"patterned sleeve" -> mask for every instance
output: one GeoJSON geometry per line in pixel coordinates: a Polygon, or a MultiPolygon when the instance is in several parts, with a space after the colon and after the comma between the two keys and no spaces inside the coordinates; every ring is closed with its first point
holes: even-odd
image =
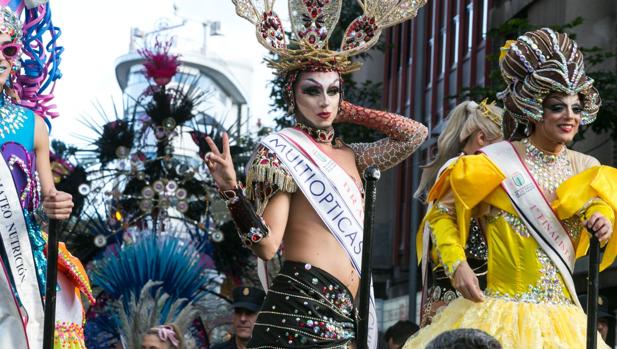
{"type": "Polygon", "coordinates": [[[296,192],[298,188],[291,175],[273,152],[263,145],[259,145],[256,150],[248,166],[246,181],[246,196],[254,205],[258,215],[262,215],[268,202],[277,192],[281,191],[291,193],[296,192]]]}
{"type": "Polygon", "coordinates": [[[356,155],[356,162],[360,173],[373,164],[383,171],[391,168],[410,156],[426,139],[428,132],[427,128],[417,121],[389,112],[373,110],[356,106],[343,100],[337,122],[347,122],[364,126],[382,132],[388,137],[371,143],[356,143],[348,145],[356,155]]]}

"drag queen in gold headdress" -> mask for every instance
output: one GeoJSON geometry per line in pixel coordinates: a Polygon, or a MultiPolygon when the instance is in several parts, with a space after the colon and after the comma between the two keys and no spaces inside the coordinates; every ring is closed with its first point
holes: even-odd
{"type": "MultiPolygon", "coordinates": [[[[500,94],[505,106],[505,117],[513,117],[525,132],[521,141],[495,143],[482,149],[481,154],[462,157],[443,172],[430,192],[429,199],[434,204],[427,218],[433,232],[438,257],[453,285],[464,296],[452,302],[433,318],[433,322],[406,343],[405,348],[424,348],[429,341],[442,332],[457,328],[475,328],[483,330],[496,337],[505,348],[584,348],[586,340],[586,316],[578,302],[573,283],[572,275],[575,259],[587,253],[591,231],[595,234],[605,248],[601,268],[609,266],[615,258],[617,246],[612,230],[617,204],[612,183],[617,181],[617,172],[614,168],[600,165],[595,158],[567,149],[581,125],[589,124],[594,120],[600,105],[600,98],[592,80],[585,75],[583,56],[576,43],[565,35],[546,28],[524,34],[506,46],[500,61],[501,73],[509,86],[500,94]],[[471,216],[478,218],[485,234],[488,248],[487,288],[483,293],[465,258],[464,248],[471,216]]],[[[599,347],[608,348],[599,339],[599,347]]]]}
{"type": "MultiPolygon", "coordinates": [[[[347,348],[356,338],[356,314],[354,302],[359,285],[363,226],[363,199],[360,173],[372,164],[384,171],[407,158],[425,139],[428,130],[421,124],[399,115],[354,106],[342,99],[342,75],[359,68],[359,64],[351,61],[349,57],[367,50],[377,41],[382,29],[412,18],[426,0],[359,0],[364,13],[350,24],[345,32],[340,51],[328,50],[328,40],[339,18],[343,0],[289,0],[293,41],[289,46],[279,18],[272,10],[274,1],[235,0],[237,13],[255,25],[258,41],[278,55],[270,64],[285,80],[285,93],[290,113],[295,115],[298,124],[263,138],[249,163],[245,191],[237,184],[225,136],[222,152],[210,141],[211,152],[205,160],[229,208],[243,241],[263,260],[271,259],[281,245],[285,261],[278,275],[273,279],[258,317],[249,344],[249,348],[347,348]],[[334,137],[333,122],[358,124],[381,132],[388,137],[373,143],[345,144],[334,137]]],[[[368,347],[377,347],[376,319],[373,313],[368,347]]]]}

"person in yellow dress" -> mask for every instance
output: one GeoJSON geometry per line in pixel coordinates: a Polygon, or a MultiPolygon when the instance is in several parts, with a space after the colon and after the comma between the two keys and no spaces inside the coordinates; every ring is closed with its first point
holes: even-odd
{"type": "MultiPolygon", "coordinates": [[[[503,134],[501,130],[503,110],[494,103],[489,103],[485,100],[480,103],[473,101],[465,101],[457,105],[449,114],[447,118],[447,123],[437,140],[437,154],[434,160],[423,167],[421,180],[414,196],[425,201],[428,190],[432,187],[441,172],[461,156],[467,154],[475,154],[481,147],[503,140],[503,134]]],[[[435,248],[431,246],[430,237],[430,224],[424,219],[417,237],[418,258],[422,261],[423,291],[420,326],[423,327],[429,324],[437,311],[458,297],[457,293],[439,265],[435,248]]],[[[469,236],[465,246],[467,261],[478,277],[481,288],[486,287],[486,243],[482,232],[475,218],[470,223],[469,236]]]]}
{"type": "MultiPolygon", "coordinates": [[[[617,197],[612,184],[617,180],[617,170],[601,164],[594,158],[569,149],[565,146],[572,141],[580,125],[590,124],[595,118],[601,103],[597,90],[592,85],[594,81],[585,75],[583,57],[576,43],[565,35],[545,28],[524,34],[504,47],[499,67],[508,86],[499,96],[504,102],[506,118],[517,120],[516,132],[524,130],[522,139],[511,142],[500,142],[484,148],[476,155],[464,156],[444,170],[427,197],[433,204],[427,218],[431,228],[439,260],[454,286],[464,296],[453,301],[433,318],[432,324],[422,329],[405,344],[404,348],[424,348],[431,339],[448,330],[459,328],[475,328],[485,331],[499,340],[504,348],[584,348],[586,341],[586,316],[579,304],[572,284],[571,271],[575,258],[586,255],[592,231],[605,249],[600,267],[604,269],[613,262],[617,251],[617,243],[612,233],[617,197]],[[481,292],[476,277],[466,261],[464,246],[471,216],[477,218],[486,236],[488,252],[487,288],[481,292]]],[[[600,338],[597,347],[609,348],[600,338]]]]}

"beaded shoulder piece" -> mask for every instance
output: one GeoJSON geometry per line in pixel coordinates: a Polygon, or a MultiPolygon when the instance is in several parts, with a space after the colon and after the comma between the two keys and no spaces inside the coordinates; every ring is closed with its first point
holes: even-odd
{"type": "Polygon", "coordinates": [[[246,197],[257,205],[256,209],[259,214],[263,213],[265,206],[270,198],[279,191],[291,193],[296,192],[298,188],[293,178],[275,154],[263,145],[259,145],[256,149],[252,161],[248,164],[246,180],[246,197]]]}

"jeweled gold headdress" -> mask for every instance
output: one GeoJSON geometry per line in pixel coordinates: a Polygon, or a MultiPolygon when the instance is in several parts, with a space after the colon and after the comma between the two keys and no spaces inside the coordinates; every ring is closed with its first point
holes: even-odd
{"type": "Polygon", "coordinates": [[[348,73],[358,69],[361,64],[357,62],[351,62],[349,58],[371,48],[378,40],[383,29],[415,17],[419,8],[425,4],[428,0],[357,0],[364,14],[352,21],[345,31],[340,50],[336,51],[328,49],[328,40],[339,19],[343,0],[288,0],[292,32],[292,40],[297,48],[293,49],[288,47],[285,33],[278,15],[272,11],[275,0],[233,0],[238,15],[248,20],[256,26],[257,39],[263,46],[277,54],[278,59],[269,61],[269,66],[277,70],[280,75],[284,76],[293,71],[304,70],[337,71],[341,73],[348,73]]]}

